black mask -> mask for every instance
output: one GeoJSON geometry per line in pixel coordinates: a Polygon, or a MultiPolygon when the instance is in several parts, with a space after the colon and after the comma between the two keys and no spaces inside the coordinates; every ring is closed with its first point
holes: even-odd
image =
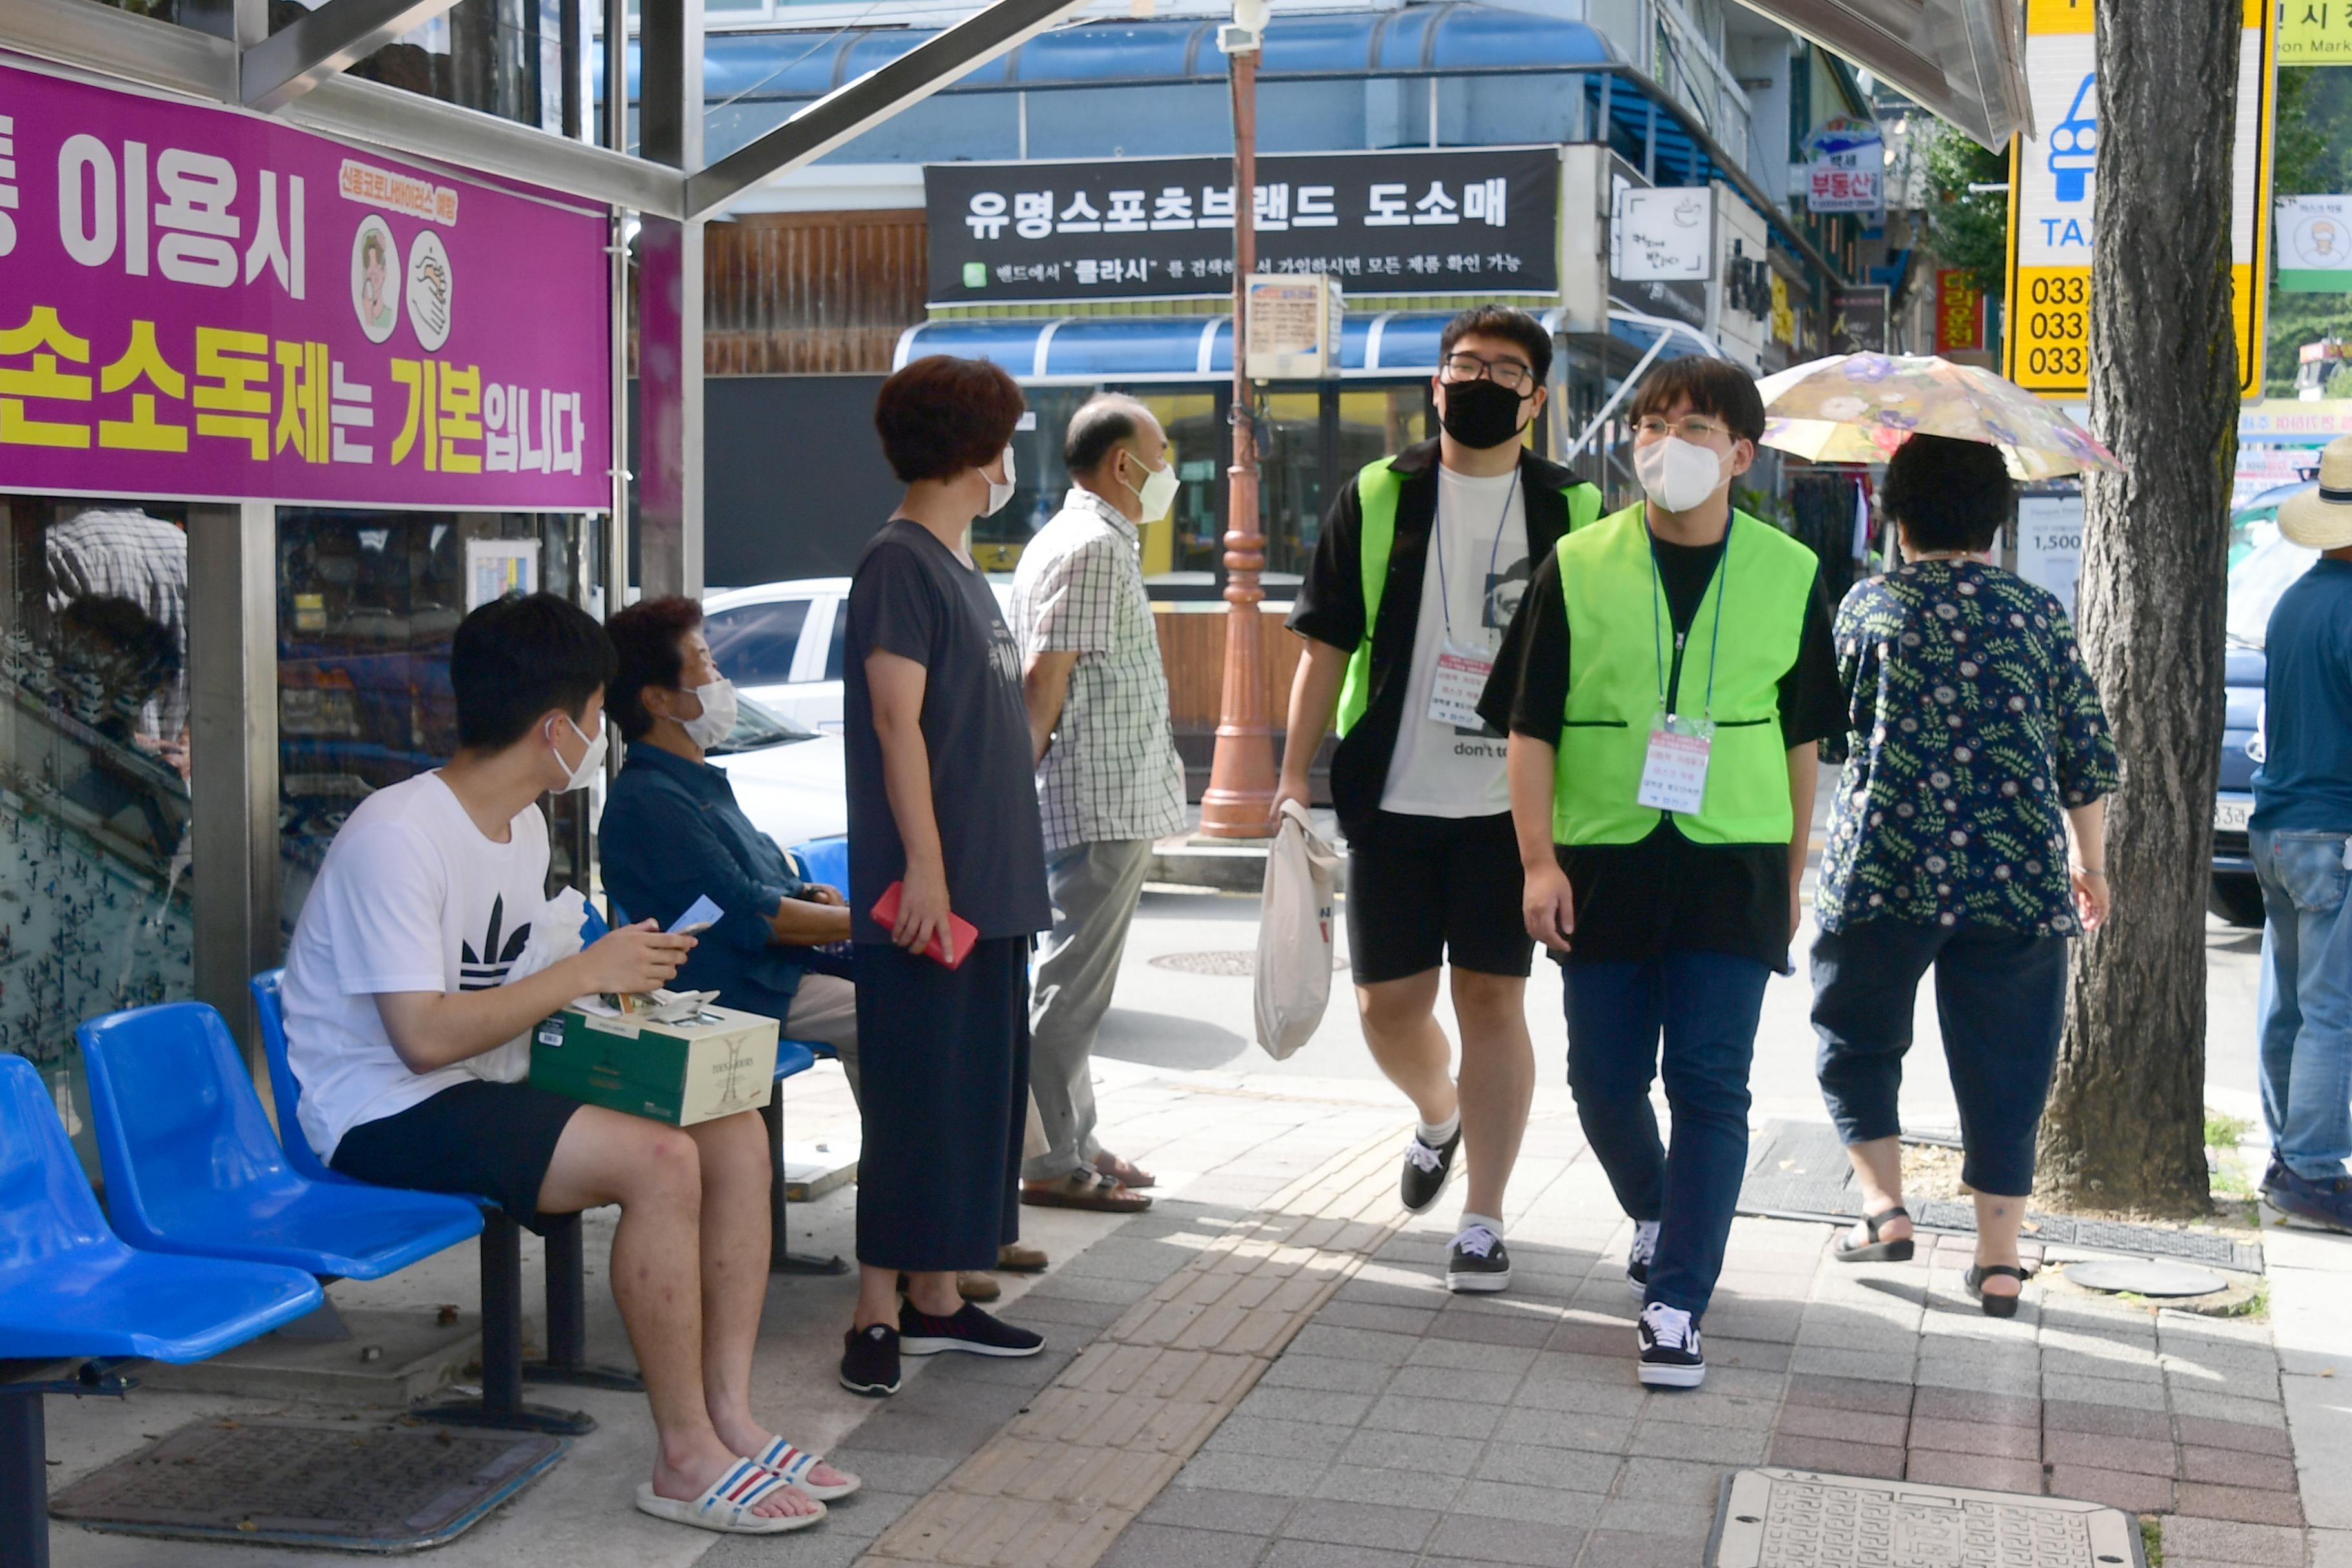
{"type": "Polygon", "coordinates": [[[1500,447],[1517,438],[1525,423],[1522,414],[1524,400],[1520,395],[1488,379],[1444,384],[1444,407],[1441,421],[1444,430],[1463,445],[1475,449],[1500,447]]]}

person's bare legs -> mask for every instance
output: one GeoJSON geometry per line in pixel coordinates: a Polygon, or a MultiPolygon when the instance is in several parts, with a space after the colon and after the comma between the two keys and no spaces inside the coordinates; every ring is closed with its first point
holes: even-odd
{"type": "MultiPolygon", "coordinates": [[[[898,1281],[902,1270],[861,1264],[859,1294],[853,1326],[860,1331],[878,1324],[896,1330],[899,1322],[898,1281]]],[[[905,1298],[919,1310],[936,1317],[952,1317],[962,1306],[954,1270],[907,1271],[908,1286],[905,1298]]]]}
{"type": "MultiPolygon", "coordinates": [[[[698,1149],[701,1177],[702,1374],[708,1415],[721,1441],[742,1458],[757,1457],[775,1436],[751,1416],[749,1382],[767,1290],[772,1240],[769,1203],[772,1172],[764,1127],[758,1112],[743,1112],[687,1128],[698,1149]]],[[[824,1464],[811,1469],[806,1480],[819,1487],[841,1486],[847,1478],[824,1464]]]]}
{"type": "MultiPolygon", "coordinates": [[[[1975,1261],[1979,1268],[1998,1264],[2021,1268],[2018,1248],[2018,1239],[2027,1201],[2024,1197],[1973,1193],[1977,1226],[1975,1261]]],[[[1985,1296],[2015,1296],[2021,1293],[2023,1282],[2005,1276],[1988,1276],[1981,1280],[1979,1289],[1985,1296]]]]}
{"type": "Polygon", "coordinates": [[[1505,1190],[1522,1142],[1532,1100],[1536,1072],[1531,1040],[1524,1014],[1524,979],[1458,969],[1451,971],[1451,991],[1462,1038],[1458,1100],[1468,1167],[1466,1212],[1501,1219],[1505,1190]]]}
{"type": "MultiPolygon", "coordinates": [[[[1845,1145],[1866,1215],[1875,1215],[1902,1205],[1901,1144],[1896,1135],[1845,1145]]],[[[1907,1216],[1898,1216],[1882,1223],[1876,1240],[1894,1241],[1911,1237],[1915,1232],[1907,1216]]],[[[1858,1222],[1852,1234],[1853,1246],[1868,1245],[1872,1240],[1867,1226],[1858,1222]]]]}
{"type": "Polygon", "coordinates": [[[1356,986],[1361,1026],[1370,1051],[1384,1075],[1412,1100],[1422,1121],[1430,1125],[1441,1125],[1454,1116],[1461,1104],[1452,1075],[1452,1047],[1433,1015],[1440,971],[1435,968],[1405,978],[1356,986]]]}
{"type": "MultiPolygon", "coordinates": [[[[657,1432],[657,1453],[651,1479],[656,1495],[680,1500],[695,1500],[739,1461],[712,1425],[704,1388],[703,1196],[699,1151],[696,1140],[679,1129],[595,1107],[582,1107],[567,1122],[540,1190],[541,1210],[561,1214],[615,1202],[623,1209],[609,1263],[613,1290],[644,1378],[657,1432]]],[[[795,1489],[784,1487],[753,1508],[758,1517],[785,1517],[813,1512],[820,1505],[795,1489]]]]}

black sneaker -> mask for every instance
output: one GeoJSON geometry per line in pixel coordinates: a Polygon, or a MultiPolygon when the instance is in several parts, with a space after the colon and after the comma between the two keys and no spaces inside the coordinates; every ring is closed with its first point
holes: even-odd
{"type": "Polygon", "coordinates": [[[910,1301],[901,1305],[898,1351],[907,1355],[925,1355],[954,1351],[994,1357],[1015,1358],[1035,1355],[1045,1346],[1043,1335],[1005,1323],[968,1301],[950,1317],[937,1317],[918,1310],[910,1301]]]}
{"type": "Polygon", "coordinates": [[[1446,1183],[1462,1138],[1458,1124],[1454,1133],[1440,1147],[1424,1142],[1416,1131],[1408,1144],[1401,1179],[1401,1199],[1408,1213],[1423,1213],[1435,1203],[1446,1183]]]}
{"type": "Polygon", "coordinates": [[[1450,1250],[1445,1282],[1449,1290],[1456,1292],[1499,1292],[1508,1287],[1513,1273],[1509,1255],[1501,1237],[1484,1224],[1471,1224],[1454,1237],[1450,1250]]]}
{"type": "Polygon", "coordinates": [[[2268,1164],[2257,1189],[2259,1197],[2266,1200],[2270,1197],[2273,1188],[2283,1184],[2286,1174],[2286,1168],[2279,1152],[2273,1148],[2270,1153],[2268,1164]]]}
{"type": "Polygon", "coordinates": [[[838,1375],[841,1385],[852,1393],[871,1397],[893,1395],[901,1385],[900,1352],[902,1338],[898,1331],[878,1323],[862,1331],[853,1330],[845,1334],[845,1347],[838,1375]]]}
{"type": "Polygon", "coordinates": [[[2297,1175],[2291,1169],[2284,1168],[2277,1172],[2266,1200],[2276,1212],[2301,1221],[2306,1226],[2341,1233],[2352,1233],[2352,1177],[2339,1176],[2319,1182],[2297,1175]]]}
{"type": "Polygon", "coordinates": [[[1706,1371],[1699,1329],[1689,1314],[1657,1301],[1645,1304],[1637,1325],[1638,1381],[1644,1385],[1675,1388],[1695,1388],[1703,1383],[1706,1371]]]}
{"type": "Polygon", "coordinates": [[[1631,1289],[1638,1295],[1645,1295],[1652,1264],[1654,1258],[1659,1230],[1659,1222],[1636,1222],[1635,1232],[1630,1246],[1625,1276],[1631,1289]]]}

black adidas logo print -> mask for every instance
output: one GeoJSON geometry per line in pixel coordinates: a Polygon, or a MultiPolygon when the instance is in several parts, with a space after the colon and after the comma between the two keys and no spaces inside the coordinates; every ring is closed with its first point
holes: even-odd
{"type": "Polygon", "coordinates": [[[531,927],[528,921],[517,928],[500,946],[500,935],[503,920],[503,895],[495,898],[479,954],[469,942],[461,942],[460,992],[491,989],[499,985],[528,943],[531,927]]]}

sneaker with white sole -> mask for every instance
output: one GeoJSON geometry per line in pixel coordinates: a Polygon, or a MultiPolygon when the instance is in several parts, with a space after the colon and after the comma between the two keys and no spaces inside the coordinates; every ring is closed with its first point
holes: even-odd
{"type": "Polygon", "coordinates": [[[1659,1221],[1636,1222],[1635,1232],[1630,1246],[1625,1275],[1630,1289],[1637,1295],[1645,1295],[1652,1264],[1654,1259],[1660,1228],[1659,1221]]]}
{"type": "Polygon", "coordinates": [[[1400,1191],[1401,1201],[1409,1213],[1421,1214],[1434,1205],[1445,1185],[1462,1138],[1459,1127],[1442,1145],[1433,1145],[1423,1141],[1417,1131],[1410,1139],[1401,1173],[1400,1191]]]}
{"type": "Polygon", "coordinates": [[[1454,1239],[1449,1253],[1445,1283],[1450,1291],[1490,1293],[1506,1289],[1511,1281],[1512,1268],[1508,1253],[1501,1237],[1483,1223],[1467,1226],[1454,1239]]]}
{"type": "Polygon", "coordinates": [[[1638,1381],[1644,1385],[1673,1388],[1696,1388],[1703,1383],[1706,1370],[1698,1326],[1688,1312],[1654,1301],[1645,1305],[1637,1324],[1638,1381]]]}

